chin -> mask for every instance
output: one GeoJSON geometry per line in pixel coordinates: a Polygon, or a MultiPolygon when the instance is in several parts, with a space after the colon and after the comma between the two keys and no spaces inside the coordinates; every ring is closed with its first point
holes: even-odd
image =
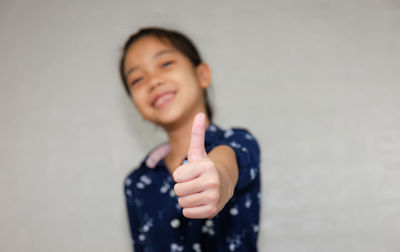
{"type": "Polygon", "coordinates": [[[173,127],[180,122],[183,116],[183,112],[179,110],[175,110],[171,111],[165,111],[165,113],[163,113],[155,120],[152,122],[162,127],[168,128],[169,127],[173,127]]]}

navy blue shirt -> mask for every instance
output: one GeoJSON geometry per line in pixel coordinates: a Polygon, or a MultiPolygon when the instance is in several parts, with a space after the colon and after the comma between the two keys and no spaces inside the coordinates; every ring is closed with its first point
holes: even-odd
{"type": "Polygon", "coordinates": [[[239,170],[239,177],[233,196],[219,213],[212,219],[189,219],[183,216],[182,209],[178,203],[178,199],[173,190],[175,183],[163,160],[169,150],[169,145],[165,144],[156,148],[144,159],[139,168],[130,173],[125,180],[125,190],[127,209],[133,245],[136,252],[144,251],[151,252],[169,251],[173,252],[188,251],[198,252],[203,251],[257,251],[257,241],[259,226],[260,196],[260,152],[258,144],[254,137],[245,129],[231,129],[224,131],[212,124],[207,129],[205,135],[205,148],[207,153],[219,145],[229,145],[235,152],[239,170]]]}

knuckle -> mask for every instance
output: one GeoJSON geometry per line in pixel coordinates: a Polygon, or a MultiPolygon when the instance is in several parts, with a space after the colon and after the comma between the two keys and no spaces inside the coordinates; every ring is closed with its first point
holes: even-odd
{"type": "Polygon", "coordinates": [[[209,198],[211,202],[218,202],[220,196],[218,191],[216,191],[211,193],[210,192],[209,198]]]}
{"type": "Polygon", "coordinates": [[[217,203],[220,199],[221,198],[220,191],[216,191],[215,196],[215,200],[217,203]]]}
{"type": "Polygon", "coordinates": [[[215,185],[219,188],[221,186],[221,182],[219,178],[217,178],[215,182],[215,185]]]}
{"type": "Polygon", "coordinates": [[[208,186],[211,188],[219,188],[220,184],[220,182],[218,178],[212,177],[214,178],[210,178],[208,181],[208,186]]]}
{"type": "Polygon", "coordinates": [[[208,216],[212,217],[216,215],[217,213],[217,207],[214,205],[210,205],[208,212],[208,216]]]}
{"type": "Polygon", "coordinates": [[[229,199],[233,197],[234,193],[234,188],[231,188],[229,192],[229,199]]]}
{"type": "Polygon", "coordinates": [[[185,171],[188,170],[186,166],[187,166],[186,164],[184,165],[182,165],[176,168],[177,169],[173,172],[172,176],[175,182],[179,182],[179,181],[183,179],[181,178],[185,176],[185,171]]]}
{"type": "Polygon", "coordinates": [[[204,161],[204,165],[207,170],[215,170],[216,167],[215,166],[214,162],[208,159],[204,161]]]}

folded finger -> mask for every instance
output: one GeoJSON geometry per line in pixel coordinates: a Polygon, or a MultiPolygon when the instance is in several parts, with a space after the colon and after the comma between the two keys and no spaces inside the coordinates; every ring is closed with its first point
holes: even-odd
{"type": "Polygon", "coordinates": [[[176,195],[180,197],[182,197],[193,194],[198,193],[199,193],[206,190],[209,186],[207,182],[203,179],[200,177],[193,179],[188,181],[175,184],[174,189],[176,195]]]}
{"type": "Polygon", "coordinates": [[[201,164],[195,163],[193,164],[185,164],[180,166],[174,171],[173,176],[174,181],[178,183],[181,182],[183,182],[191,180],[197,177],[201,174],[202,170],[201,168],[201,164]]]}
{"type": "Polygon", "coordinates": [[[196,193],[181,197],[179,197],[178,201],[179,205],[183,208],[188,208],[202,205],[213,202],[212,201],[212,197],[211,199],[207,194],[207,191],[203,191],[203,192],[196,193]]]}
{"type": "Polygon", "coordinates": [[[218,212],[216,206],[211,205],[207,204],[208,205],[204,205],[188,208],[184,208],[182,212],[185,217],[190,218],[198,219],[201,218],[213,218],[218,212]]]}

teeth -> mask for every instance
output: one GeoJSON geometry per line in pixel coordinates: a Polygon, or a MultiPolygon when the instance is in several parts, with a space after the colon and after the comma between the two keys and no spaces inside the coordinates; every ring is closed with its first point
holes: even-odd
{"type": "Polygon", "coordinates": [[[167,94],[163,96],[158,99],[157,100],[154,105],[154,106],[158,107],[163,105],[164,103],[165,102],[169,100],[171,97],[172,99],[173,94],[167,94]]]}

